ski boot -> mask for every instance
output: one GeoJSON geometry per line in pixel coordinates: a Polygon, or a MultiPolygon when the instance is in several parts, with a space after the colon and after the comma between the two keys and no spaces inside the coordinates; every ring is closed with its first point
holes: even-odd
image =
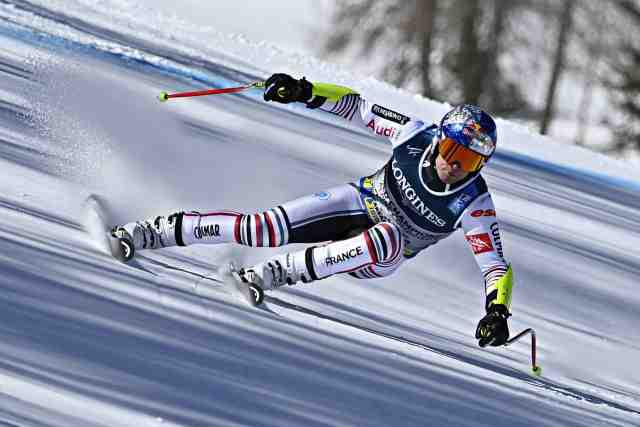
{"type": "Polygon", "coordinates": [[[255,273],[255,271],[251,269],[243,269],[245,268],[238,269],[231,263],[230,268],[231,274],[238,284],[240,284],[249,291],[239,288],[240,291],[249,303],[254,306],[260,305],[264,300],[264,291],[261,285],[262,281],[255,273]]]}
{"type": "Polygon", "coordinates": [[[128,262],[135,256],[135,247],[132,236],[122,227],[117,226],[111,230],[108,236],[112,255],[117,259],[123,262],[128,262]]]}
{"type": "Polygon", "coordinates": [[[167,218],[160,216],[142,221],[134,222],[119,226],[115,226],[109,233],[112,254],[118,259],[124,262],[131,260],[134,256],[136,250],[145,249],[156,249],[176,245],[175,230],[177,215],[181,215],[181,213],[172,215],[167,218]]]}
{"type": "MultiPolygon", "coordinates": [[[[306,283],[310,281],[304,258],[304,251],[292,254],[290,253],[278,255],[264,262],[251,267],[236,269],[232,269],[232,274],[241,282],[247,284],[255,295],[263,294],[263,290],[274,290],[284,285],[293,285],[300,281],[306,283]]],[[[264,298],[264,295],[255,298],[261,302],[264,298]]]]}

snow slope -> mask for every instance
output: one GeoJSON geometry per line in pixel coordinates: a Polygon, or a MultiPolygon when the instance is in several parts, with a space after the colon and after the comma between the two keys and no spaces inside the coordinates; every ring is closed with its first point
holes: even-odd
{"type": "Polygon", "coordinates": [[[534,135],[515,125],[500,120],[500,153],[485,172],[503,225],[503,245],[516,273],[511,332],[534,326],[538,334],[542,378],[528,376],[529,348],[526,342],[499,349],[479,349],[472,335],[484,308],[481,276],[459,233],[417,257],[391,278],[368,282],[339,277],[274,293],[265,311],[238,304],[215,280],[218,268],[230,257],[256,262],[275,250],[229,247],[198,247],[143,253],[137,266],[123,265],[108,257],[89,233],[96,228],[88,205],[94,196],[110,203],[112,221],[126,221],[180,209],[215,209],[258,210],[368,174],[385,162],[389,146],[316,111],[262,103],[259,92],[159,103],[154,99],[161,90],[183,90],[253,81],[277,70],[348,85],[400,111],[435,120],[448,108],[315,60],[269,45],[197,28],[129,1],[50,0],[46,1],[0,1],[0,213],[0,426],[530,426],[640,425],[639,331],[640,299],[637,292],[640,209],[638,171],[629,165],[534,135]]]}

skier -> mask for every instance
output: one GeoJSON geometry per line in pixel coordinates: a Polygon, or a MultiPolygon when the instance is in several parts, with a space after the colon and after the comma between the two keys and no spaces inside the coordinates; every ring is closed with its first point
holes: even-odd
{"type": "Polygon", "coordinates": [[[286,284],[317,281],[339,273],[347,273],[359,279],[372,279],[390,275],[403,263],[461,227],[484,277],[486,294],[486,315],[479,321],[475,335],[481,347],[503,345],[509,337],[507,321],[510,311],[513,276],[511,267],[504,259],[494,204],[480,172],[496,150],[496,126],[490,115],[474,105],[461,105],[448,112],[438,125],[429,124],[368,101],[349,88],[323,83],[314,83],[279,73],[271,76],[265,83],[264,100],[282,103],[301,102],[311,109],[319,109],[361,124],[373,134],[388,139],[394,148],[391,159],[373,175],[288,202],[261,213],[245,214],[230,211],[198,212],[180,212],[114,227],[111,234],[133,246],[129,256],[136,250],[188,245],[201,243],[216,244],[233,242],[253,247],[272,247],[295,243],[329,242],[294,252],[280,254],[256,265],[237,271],[241,280],[270,291],[286,284]]]}

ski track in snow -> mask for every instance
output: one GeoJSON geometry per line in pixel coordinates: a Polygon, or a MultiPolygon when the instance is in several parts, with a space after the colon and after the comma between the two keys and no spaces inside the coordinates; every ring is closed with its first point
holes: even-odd
{"type": "MultiPolygon", "coordinates": [[[[553,146],[555,163],[540,154],[539,140],[531,136],[531,149],[523,149],[527,135],[503,122],[500,139],[521,141],[500,152],[485,172],[501,218],[505,251],[517,272],[511,333],[530,326],[538,331],[542,378],[528,376],[528,339],[508,348],[479,350],[471,336],[482,311],[482,286],[475,264],[459,233],[427,251],[392,277],[370,283],[339,277],[270,294],[263,309],[248,308],[227,292],[216,274],[228,259],[252,263],[277,250],[228,247],[191,247],[142,254],[132,266],[115,262],[95,238],[85,203],[93,194],[110,203],[109,221],[122,222],[179,209],[230,209],[254,211],[367,174],[381,166],[390,152],[386,145],[330,117],[294,106],[281,107],[261,102],[259,92],[159,104],[154,98],[162,90],[223,86],[263,78],[274,65],[286,66],[286,54],[237,39],[213,35],[215,48],[179,22],[136,21],[139,7],[125,1],[0,1],[0,164],[0,213],[0,426],[391,426],[529,426],[640,425],[638,321],[640,302],[637,292],[640,197],[628,167],[571,147],[553,146]],[[610,177],[599,172],[603,164],[619,167],[610,177]],[[256,52],[270,53],[262,60],[256,52]]],[[[383,84],[367,81],[364,88],[409,111],[436,118],[443,109],[395,92],[383,84]]],[[[288,65],[302,72],[308,66],[326,80],[344,80],[344,74],[310,60],[292,56],[288,65]]]]}

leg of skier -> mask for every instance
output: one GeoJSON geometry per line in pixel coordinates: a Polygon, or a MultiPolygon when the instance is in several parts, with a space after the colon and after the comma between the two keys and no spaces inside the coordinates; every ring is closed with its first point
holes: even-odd
{"type": "Polygon", "coordinates": [[[177,245],[235,243],[257,247],[273,247],[293,243],[308,243],[331,242],[326,244],[295,252],[278,255],[258,265],[240,270],[240,275],[243,280],[261,285],[266,289],[273,289],[285,284],[293,284],[299,281],[308,282],[347,272],[358,278],[374,278],[389,275],[403,262],[403,240],[397,226],[387,222],[374,224],[368,215],[357,185],[346,184],[291,201],[264,212],[250,215],[227,211],[204,213],[193,212],[172,214],[165,218],[161,216],[116,227],[113,232],[118,237],[125,236],[131,239],[136,250],[153,249],[177,245]]]}
{"type": "Polygon", "coordinates": [[[355,185],[346,184],[294,200],[261,213],[251,214],[223,211],[205,213],[193,212],[180,212],[169,215],[155,217],[114,227],[111,234],[115,237],[129,239],[135,250],[155,249],[177,245],[234,243],[256,247],[274,247],[292,243],[314,243],[344,239],[374,225],[367,214],[355,185]]]}
{"type": "Polygon", "coordinates": [[[278,255],[264,262],[240,271],[240,277],[246,282],[258,284],[266,290],[274,289],[286,284],[292,285],[299,281],[308,282],[325,278],[335,274],[348,273],[355,277],[368,279],[382,277],[389,275],[395,271],[405,259],[403,255],[403,241],[399,228],[393,224],[386,222],[381,222],[356,236],[344,240],[332,242],[321,246],[311,247],[300,251],[278,255]]]}

